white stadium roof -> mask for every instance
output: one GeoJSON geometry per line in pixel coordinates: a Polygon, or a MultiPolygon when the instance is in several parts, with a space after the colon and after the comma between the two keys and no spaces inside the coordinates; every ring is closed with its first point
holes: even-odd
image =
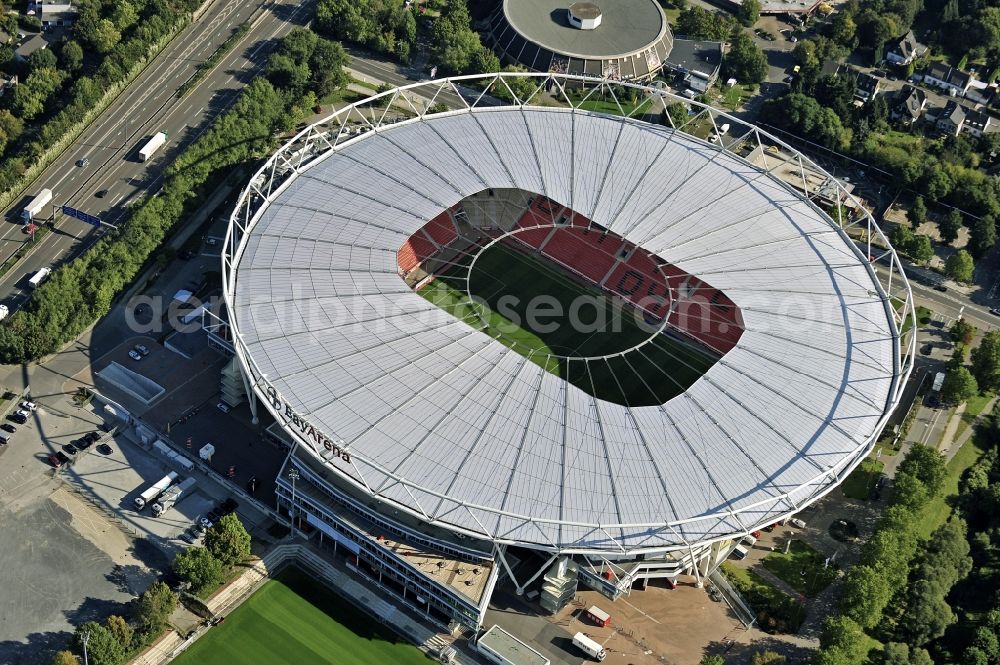
{"type": "MultiPolygon", "coordinates": [[[[829,490],[866,454],[897,398],[904,372],[891,310],[871,267],[839,228],[787,185],[727,150],[669,128],[581,111],[527,106],[519,108],[481,108],[419,117],[342,141],[272,190],[245,234],[234,230],[226,287],[239,353],[261,395],[271,386],[284,402],[271,410],[287,421],[290,410],[350,454],[327,462],[343,479],[417,517],[474,536],[555,550],[620,552],[674,548],[740,533],[788,515],[829,490]],[[445,209],[486,188],[518,188],[550,197],[719,288],[741,308],[746,328],[738,344],[683,394],[659,406],[631,407],[597,400],[413,293],[398,274],[396,251],[407,237],[445,209]]],[[[320,457],[324,447],[304,435],[305,446],[320,457]]]]}

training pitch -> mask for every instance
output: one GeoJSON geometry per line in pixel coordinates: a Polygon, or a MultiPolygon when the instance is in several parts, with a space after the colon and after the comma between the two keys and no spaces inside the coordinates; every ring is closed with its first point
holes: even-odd
{"type": "Polygon", "coordinates": [[[298,569],[289,568],[270,581],[227,617],[225,623],[211,629],[173,662],[177,665],[230,665],[234,663],[266,663],[270,665],[303,665],[307,664],[364,665],[383,663],[425,665],[428,661],[424,654],[356,607],[327,589],[298,569]]]}
{"type": "Polygon", "coordinates": [[[585,283],[549,260],[535,258],[498,242],[481,252],[469,271],[470,255],[419,290],[420,295],[596,398],[631,406],[659,405],[684,391],[713,365],[716,359],[702,347],[656,331],[654,326],[644,325],[629,308],[594,285],[585,283]],[[556,311],[562,314],[540,314],[556,311]],[[529,316],[534,306],[535,316],[529,316]]]}

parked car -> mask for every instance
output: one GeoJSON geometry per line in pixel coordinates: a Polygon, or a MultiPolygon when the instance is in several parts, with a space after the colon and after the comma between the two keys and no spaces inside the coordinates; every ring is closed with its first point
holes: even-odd
{"type": "Polygon", "coordinates": [[[231,411],[231,407],[227,404],[223,402],[220,402],[216,405],[217,409],[223,413],[228,413],[231,411]]]}
{"type": "Polygon", "coordinates": [[[129,357],[136,361],[140,361],[141,360],[143,356],[133,349],[130,349],[128,353],[129,357]]]}
{"type": "Polygon", "coordinates": [[[37,410],[37,404],[31,401],[22,401],[20,405],[22,409],[28,410],[33,412],[37,410]]]}
{"type": "Polygon", "coordinates": [[[930,355],[933,347],[932,344],[928,343],[928,344],[923,345],[920,350],[921,355],[930,355]]]}
{"type": "Polygon", "coordinates": [[[79,450],[85,450],[91,446],[92,442],[85,437],[83,437],[78,440],[71,443],[79,450]]]}
{"type": "Polygon", "coordinates": [[[79,451],[73,443],[67,443],[62,446],[63,449],[67,454],[74,455],[79,451]]]}
{"type": "Polygon", "coordinates": [[[53,453],[48,456],[48,460],[51,465],[55,468],[59,468],[64,462],[58,458],[60,454],[53,453]]]}
{"type": "Polygon", "coordinates": [[[112,454],[113,450],[111,446],[105,443],[98,445],[96,450],[103,455],[108,455],[112,454]]]}
{"type": "Polygon", "coordinates": [[[147,356],[150,352],[148,348],[141,344],[136,344],[133,348],[134,350],[143,356],[147,356]]]}
{"type": "Polygon", "coordinates": [[[20,424],[25,424],[27,421],[27,417],[18,413],[12,413],[7,416],[7,419],[15,423],[20,424]]]}
{"type": "Polygon", "coordinates": [[[9,423],[3,423],[0,427],[0,429],[13,434],[17,430],[16,426],[9,423]]]}
{"type": "Polygon", "coordinates": [[[792,518],[789,522],[791,525],[799,529],[803,529],[806,527],[806,523],[802,520],[797,518],[792,518]]]}
{"type": "Polygon", "coordinates": [[[26,419],[30,414],[29,410],[24,409],[18,409],[15,413],[16,415],[20,415],[25,417],[26,419]]]}

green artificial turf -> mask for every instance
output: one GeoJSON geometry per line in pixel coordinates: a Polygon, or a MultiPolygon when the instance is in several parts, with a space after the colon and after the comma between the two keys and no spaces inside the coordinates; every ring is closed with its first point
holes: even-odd
{"type": "Polygon", "coordinates": [[[223,624],[212,628],[172,663],[176,665],[230,665],[238,663],[265,663],[269,665],[369,665],[375,663],[426,665],[429,661],[420,650],[400,638],[367,614],[311,578],[299,569],[288,568],[266,584],[226,618],[223,624]]]}

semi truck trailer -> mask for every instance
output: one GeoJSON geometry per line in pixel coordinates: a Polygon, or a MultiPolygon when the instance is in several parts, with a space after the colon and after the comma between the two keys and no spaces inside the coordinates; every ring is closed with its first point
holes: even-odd
{"type": "Polygon", "coordinates": [[[176,472],[171,472],[145,490],[140,496],[136,497],[134,501],[136,509],[140,511],[148,504],[152,502],[168,489],[173,482],[177,479],[178,475],[176,472]]]}
{"type": "Polygon", "coordinates": [[[43,212],[44,208],[53,198],[53,192],[49,189],[43,189],[39,194],[34,197],[22,211],[21,216],[22,221],[26,224],[31,222],[38,215],[43,212]]]}
{"type": "Polygon", "coordinates": [[[51,268],[47,267],[43,267],[36,272],[28,281],[29,286],[33,289],[41,285],[48,277],[51,273],[51,268]]]}
{"type": "Polygon", "coordinates": [[[593,659],[599,661],[603,661],[607,655],[606,651],[601,644],[590,638],[580,631],[573,636],[573,644],[593,659]]]}
{"type": "Polygon", "coordinates": [[[189,494],[189,490],[195,485],[196,481],[195,477],[189,477],[180,483],[172,486],[162,493],[157,501],[151,505],[151,511],[155,517],[159,517],[178,503],[181,499],[189,494]]]}
{"type": "Polygon", "coordinates": [[[139,151],[140,161],[144,162],[149,160],[152,155],[161,147],[164,145],[169,135],[164,131],[160,131],[153,136],[139,151]]]}

